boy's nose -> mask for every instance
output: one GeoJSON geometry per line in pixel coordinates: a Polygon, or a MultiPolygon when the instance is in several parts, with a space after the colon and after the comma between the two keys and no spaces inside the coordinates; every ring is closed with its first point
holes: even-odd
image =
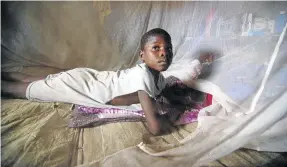
{"type": "Polygon", "coordinates": [[[165,57],[167,53],[168,52],[164,49],[162,49],[160,55],[161,57],[165,57]]]}

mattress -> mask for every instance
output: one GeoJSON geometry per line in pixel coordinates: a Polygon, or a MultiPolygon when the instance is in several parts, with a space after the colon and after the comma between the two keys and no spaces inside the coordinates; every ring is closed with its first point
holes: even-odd
{"type": "MultiPolygon", "coordinates": [[[[143,141],[148,144],[159,145],[176,144],[183,138],[191,133],[196,129],[197,123],[190,124],[176,127],[170,134],[162,136],[153,136],[148,133],[142,122],[130,122],[114,123],[92,128],[68,128],[68,121],[71,113],[72,105],[61,103],[45,103],[31,102],[26,100],[12,99],[2,99],[1,118],[1,131],[2,141],[1,150],[2,154],[1,159],[3,166],[69,166],[96,166],[95,162],[108,157],[113,154],[122,150],[134,147],[143,141]]],[[[239,149],[231,154],[207,165],[210,166],[279,166],[287,163],[286,153],[259,152],[247,149],[239,149]]]]}

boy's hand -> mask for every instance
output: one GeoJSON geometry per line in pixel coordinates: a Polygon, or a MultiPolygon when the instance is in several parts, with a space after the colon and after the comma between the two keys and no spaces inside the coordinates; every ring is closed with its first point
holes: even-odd
{"type": "Polygon", "coordinates": [[[158,115],[157,118],[158,122],[159,121],[161,132],[161,134],[165,134],[170,132],[172,128],[173,127],[171,122],[170,121],[168,116],[166,115],[158,115]]]}
{"type": "Polygon", "coordinates": [[[214,57],[213,53],[203,53],[199,56],[199,60],[201,64],[205,63],[209,63],[209,64],[213,62],[214,57]]]}
{"type": "MultiPolygon", "coordinates": [[[[183,112],[184,110],[184,108],[176,108],[175,106],[168,104],[164,103],[160,103],[156,102],[158,109],[158,114],[163,115],[165,115],[170,122],[170,123],[174,124],[183,112]]],[[[179,107],[178,105],[177,107],[179,107]]]]}
{"type": "Polygon", "coordinates": [[[174,110],[168,113],[168,117],[170,122],[174,125],[176,121],[180,118],[181,114],[183,114],[183,111],[175,109],[174,110]]]}

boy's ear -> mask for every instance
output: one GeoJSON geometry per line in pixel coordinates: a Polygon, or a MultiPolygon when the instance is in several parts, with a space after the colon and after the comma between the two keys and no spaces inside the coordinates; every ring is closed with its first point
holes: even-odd
{"type": "Polygon", "coordinates": [[[144,61],[143,55],[143,51],[141,50],[139,55],[141,60],[144,61]]]}

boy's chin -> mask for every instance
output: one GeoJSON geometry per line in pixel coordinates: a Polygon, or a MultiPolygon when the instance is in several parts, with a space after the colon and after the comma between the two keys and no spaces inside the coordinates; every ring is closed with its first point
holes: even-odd
{"type": "Polygon", "coordinates": [[[168,69],[169,65],[167,64],[165,65],[159,65],[153,66],[149,66],[149,68],[159,72],[166,71],[168,69]]]}
{"type": "Polygon", "coordinates": [[[162,72],[162,71],[166,71],[167,70],[169,66],[168,65],[166,66],[161,66],[157,68],[157,71],[162,72]]]}

